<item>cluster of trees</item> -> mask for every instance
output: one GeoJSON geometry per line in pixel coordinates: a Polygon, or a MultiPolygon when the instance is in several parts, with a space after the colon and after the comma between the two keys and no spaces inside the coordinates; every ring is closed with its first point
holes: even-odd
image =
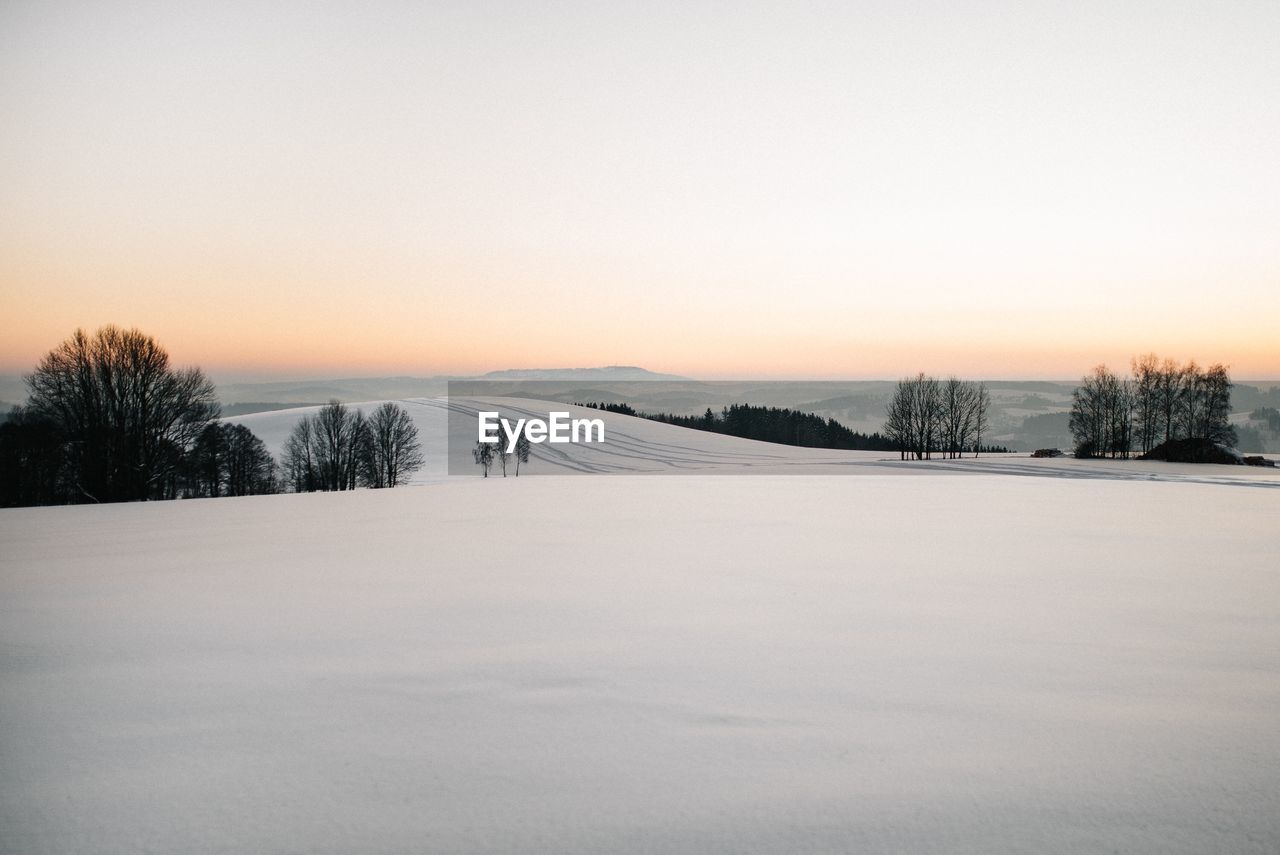
{"type": "Polygon", "coordinates": [[[920,373],[913,377],[899,381],[887,408],[884,434],[890,444],[890,450],[898,450],[902,459],[931,459],[935,453],[948,458],[959,457],[966,452],[997,451],[1002,449],[981,446],[982,437],[989,427],[990,395],[984,383],[967,382],[954,377],[942,380],[920,373]]]}
{"type": "Polygon", "coordinates": [[[499,415],[499,442],[477,442],[473,449],[473,457],[476,464],[482,467],[483,477],[488,477],[491,469],[497,466],[500,470],[503,477],[507,477],[509,465],[513,468],[515,477],[519,476],[520,465],[528,463],[531,451],[531,442],[523,432],[518,435],[513,448],[510,442],[510,430],[499,415]]]}
{"type": "Polygon", "coordinates": [[[1231,446],[1237,443],[1236,434],[1229,421],[1232,384],[1227,369],[1219,363],[1203,370],[1193,361],[1183,364],[1149,354],[1132,359],[1132,377],[1121,378],[1101,364],[1084,378],[1073,394],[1070,424],[1077,457],[1127,457],[1136,446],[1145,454],[1165,442],[1184,439],[1201,440],[1231,446]]]}
{"type": "Polygon", "coordinates": [[[189,497],[245,496],[276,493],[278,486],[277,467],[274,459],[263,442],[244,425],[211,421],[198,436],[189,454],[189,497]]]}
{"type": "Polygon", "coordinates": [[[137,330],[105,326],[92,335],[79,330],[43,358],[26,380],[30,399],[0,426],[0,506],[12,506],[252,495],[293,490],[343,489],[356,486],[394,487],[423,464],[416,428],[407,412],[394,403],[383,404],[367,419],[335,402],[301,422],[290,439],[283,473],[262,441],[245,426],[221,422],[214,386],[198,368],[174,368],[167,353],[155,340],[137,330]]]}
{"type": "Polygon", "coordinates": [[[60,428],[73,490],[89,501],[107,502],[176,497],[184,456],[206,424],[220,415],[213,385],[198,368],[174,369],[161,345],[136,329],[124,330],[108,325],[91,337],[80,330],[46,355],[27,379],[30,411],[49,419],[60,428]]]}
{"type": "Polygon", "coordinates": [[[0,500],[8,505],[130,501],[174,498],[193,494],[193,448],[206,427],[220,415],[213,385],[198,368],[174,369],[167,353],[155,340],[137,330],[105,326],[91,336],[80,329],[44,357],[25,380],[30,394],[27,405],[16,410],[0,431],[0,500]]]}
{"type": "Polygon", "coordinates": [[[334,400],[312,415],[303,417],[294,428],[284,447],[283,474],[285,485],[296,492],[337,491],[354,489],[358,487],[380,488],[395,487],[421,467],[424,461],[416,427],[405,409],[392,402],[383,403],[367,418],[360,409],[353,410],[334,400]]]}
{"type": "Polygon", "coordinates": [[[587,407],[636,416],[674,425],[750,439],[804,447],[849,450],[893,450],[893,443],[879,433],[869,435],[854,431],[833,419],[789,409],[741,404],[731,404],[716,415],[709,407],[702,416],[685,416],[663,413],[654,414],[638,413],[627,404],[606,404],[586,403],[587,407]]]}

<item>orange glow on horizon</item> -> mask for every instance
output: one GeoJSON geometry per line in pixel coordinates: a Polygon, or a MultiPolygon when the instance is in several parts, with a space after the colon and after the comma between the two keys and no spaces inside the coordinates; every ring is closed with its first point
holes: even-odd
{"type": "MultiPolygon", "coordinates": [[[[844,333],[832,322],[799,334],[792,329],[722,328],[708,321],[705,335],[690,322],[681,323],[680,335],[652,336],[641,322],[581,326],[567,334],[494,335],[504,324],[491,320],[453,327],[441,322],[419,327],[411,321],[375,323],[358,317],[324,325],[313,323],[277,329],[269,318],[224,331],[231,320],[219,317],[171,319],[82,318],[68,326],[51,319],[26,324],[0,344],[0,374],[23,374],[78,326],[92,330],[105,323],[138,327],[166,345],[176,365],[198,365],[213,377],[301,379],[370,376],[472,375],[505,368],[559,368],[635,365],[654,371],[705,379],[892,379],[917,372],[995,379],[1074,379],[1100,362],[1125,372],[1131,357],[1151,351],[1180,360],[1227,363],[1234,378],[1280,379],[1280,348],[1271,335],[1215,337],[1211,331],[1168,332],[1144,338],[1122,326],[1073,337],[1054,329],[1062,319],[999,337],[1000,325],[1028,324],[1027,317],[964,318],[975,330],[947,330],[945,323],[922,334],[883,323],[844,333]]],[[[509,316],[504,322],[518,328],[521,318],[509,316]]]]}
{"type": "Polygon", "coordinates": [[[917,371],[973,377],[1075,379],[1101,361],[1121,370],[1140,352],[1228,364],[1235,378],[1280,378],[1280,342],[1273,313],[1280,284],[1280,121],[1273,81],[1280,80],[1280,18],[1258,5],[1163,9],[1157,28],[1142,7],[1018,8],[997,13],[939,7],[926,16],[894,4],[741,7],[728,17],[680,4],[633,14],[606,5],[509,7],[499,16],[477,4],[391,4],[316,13],[296,5],[257,15],[211,3],[156,9],[54,2],[0,7],[0,88],[7,128],[0,136],[0,373],[21,374],[78,327],[134,326],[157,338],[179,364],[198,364],[213,377],[416,376],[626,364],[699,378],[894,378],[917,371]]]}

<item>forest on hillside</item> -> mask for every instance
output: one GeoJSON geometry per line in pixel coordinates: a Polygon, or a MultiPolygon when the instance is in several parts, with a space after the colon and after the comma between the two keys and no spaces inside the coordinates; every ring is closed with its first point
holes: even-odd
{"type": "Polygon", "coordinates": [[[700,416],[686,416],[669,413],[649,413],[639,412],[625,403],[589,402],[581,405],[591,408],[643,418],[673,425],[748,439],[802,447],[827,449],[889,451],[895,450],[891,442],[879,433],[865,434],[852,430],[833,419],[785,408],[757,406],[749,404],[733,404],[726,406],[718,414],[709,408],[700,416]]]}

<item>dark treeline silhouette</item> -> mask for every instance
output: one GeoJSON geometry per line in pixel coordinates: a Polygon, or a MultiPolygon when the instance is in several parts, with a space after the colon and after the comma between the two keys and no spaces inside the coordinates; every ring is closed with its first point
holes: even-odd
{"type": "Polygon", "coordinates": [[[1097,457],[1128,458],[1135,447],[1147,454],[1168,443],[1190,440],[1226,446],[1235,446],[1238,437],[1229,422],[1232,383],[1226,368],[1219,363],[1202,370],[1193,360],[1184,365],[1170,359],[1161,360],[1154,353],[1132,359],[1132,377],[1121,378],[1101,364],[1084,378],[1073,394],[1070,422],[1077,457],[1097,457]]]}
{"type": "Polygon", "coordinates": [[[124,330],[108,325],[91,337],[80,330],[45,356],[26,380],[30,393],[28,409],[55,422],[61,430],[71,490],[88,502],[107,502],[176,497],[183,457],[205,425],[220,415],[212,384],[197,368],[177,369],[170,367],[168,354],[154,340],[135,329],[124,330]]]}
{"type": "Polygon", "coordinates": [[[394,402],[384,402],[367,418],[360,409],[352,410],[334,399],[313,415],[301,417],[287,441],[283,453],[283,472],[285,485],[296,492],[339,491],[363,487],[374,488],[395,487],[424,464],[416,427],[408,413],[394,402]]]}
{"type": "Polygon", "coordinates": [[[638,412],[628,405],[588,402],[586,407],[635,416],[669,424],[744,438],[787,445],[827,449],[889,451],[897,449],[890,440],[878,433],[867,435],[852,430],[833,419],[789,409],[741,404],[730,404],[718,414],[708,408],[702,416],[684,416],[664,413],[652,414],[638,412]]]}
{"type": "Polygon", "coordinates": [[[266,453],[241,433],[208,435],[202,447],[200,440],[221,414],[212,384],[198,368],[174,369],[165,350],[153,339],[137,330],[105,326],[91,336],[80,329],[44,357],[25,381],[30,395],[26,406],[17,408],[0,428],[0,505],[22,505],[134,501],[224,494],[224,487],[233,481],[240,492],[268,491],[266,481],[248,472],[265,462],[258,455],[250,462],[226,457],[228,442],[240,453],[266,453]]]}
{"type": "Polygon", "coordinates": [[[948,458],[957,458],[968,452],[1004,452],[1003,446],[982,446],[982,437],[989,427],[990,395],[984,383],[967,382],[954,377],[942,380],[921,373],[899,381],[887,409],[884,432],[890,444],[889,449],[898,451],[902,459],[931,459],[935,453],[948,458]]]}
{"type": "Polygon", "coordinates": [[[197,438],[188,458],[188,479],[191,497],[239,496],[277,493],[278,480],[276,463],[263,442],[244,425],[214,422],[207,425],[197,438]]]}
{"type": "Polygon", "coordinates": [[[647,418],[648,416],[635,410],[632,406],[624,403],[589,402],[585,404],[579,404],[589,408],[626,415],[647,418]]]}
{"type": "Polygon", "coordinates": [[[69,471],[70,452],[59,424],[47,416],[19,407],[13,410],[6,421],[0,425],[0,507],[61,504],[84,500],[74,488],[75,479],[69,471]]]}
{"type": "Polygon", "coordinates": [[[15,408],[0,426],[0,507],[267,494],[290,488],[300,491],[396,486],[424,464],[416,428],[406,410],[391,402],[383,403],[369,418],[334,401],[298,424],[288,442],[284,466],[279,468],[263,442],[243,425],[222,423],[213,385],[198,368],[174,369],[164,348],[139,330],[106,326],[91,336],[79,330],[44,357],[26,381],[29,391],[28,405],[15,408]]]}

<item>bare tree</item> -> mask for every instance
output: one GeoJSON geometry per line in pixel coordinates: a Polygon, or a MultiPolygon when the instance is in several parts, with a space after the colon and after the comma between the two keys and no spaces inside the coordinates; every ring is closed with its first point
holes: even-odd
{"type": "Polygon", "coordinates": [[[270,494],[276,491],[276,464],[262,440],[244,425],[223,423],[220,428],[225,438],[223,444],[224,457],[221,468],[225,479],[227,496],[240,496],[270,494]]]}
{"type": "Polygon", "coordinates": [[[167,353],[155,340],[137,330],[105,326],[90,337],[81,329],[45,356],[27,379],[32,413],[53,420],[64,437],[67,468],[79,498],[90,501],[122,501],[173,497],[185,454],[208,423],[220,414],[213,385],[198,368],[174,369],[167,353]]]}
{"type": "Polygon", "coordinates": [[[515,451],[516,461],[515,476],[519,477],[520,464],[524,463],[527,464],[529,460],[531,449],[531,443],[523,431],[517,439],[515,451]]]}
{"type": "Polygon", "coordinates": [[[321,409],[316,415],[317,429],[312,435],[319,439],[318,451],[322,466],[323,489],[333,491],[354,490],[360,483],[365,472],[363,465],[368,458],[369,440],[366,421],[362,411],[350,409],[335,400],[321,409]]]}
{"type": "Polygon", "coordinates": [[[1109,373],[1104,365],[1098,365],[1092,373],[1083,378],[1081,384],[1074,391],[1069,425],[1076,444],[1075,452],[1077,457],[1090,457],[1101,456],[1105,451],[1106,414],[1105,397],[1105,382],[1109,373]]]}
{"type": "Polygon", "coordinates": [[[369,429],[362,412],[358,409],[353,411],[334,399],[313,415],[301,417],[285,446],[285,475],[296,492],[354,490],[361,480],[362,464],[368,459],[369,429]]]}
{"type": "Polygon", "coordinates": [[[367,421],[369,444],[368,451],[368,485],[375,488],[396,486],[423,466],[424,461],[415,424],[407,411],[394,402],[385,402],[375,409],[367,421]]]}
{"type": "Polygon", "coordinates": [[[946,412],[942,387],[936,379],[920,373],[916,377],[900,380],[888,408],[884,431],[898,447],[903,460],[914,454],[915,459],[930,459],[933,452],[945,446],[946,412]]]}
{"type": "Polygon", "coordinates": [[[1134,415],[1136,397],[1133,380],[1118,378],[1111,390],[1109,401],[1110,439],[1111,453],[1113,457],[1119,456],[1128,459],[1132,446],[1134,415]]]}
{"type": "Polygon", "coordinates": [[[1155,401],[1157,409],[1157,436],[1163,432],[1163,442],[1174,438],[1177,430],[1177,417],[1182,370],[1174,360],[1167,358],[1162,362],[1155,380],[1155,401]]]}
{"type": "Polygon", "coordinates": [[[196,497],[217,497],[221,495],[225,478],[223,465],[225,458],[226,437],[219,422],[211,422],[204,429],[194,443],[188,457],[189,487],[190,494],[196,497]]]}
{"type": "Polygon", "coordinates": [[[1160,427],[1160,363],[1154,352],[1132,359],[1131,366],[1134,377],[1134,400],[1135,426],[1137,442],[1144,454],[1155,446],[1160,427]]]}
{"type": "Polygon", "coordinates": [[[1226,367],[1221,364],[1214,364],[1205,373],[1204,378],[1200,386],[1204,396],[1204,438],[1233,447],[1238,441],[1235,429],[1230,424],[1230,403],[1232,384],[1226,367]]]}
{"type": "Polygon", "coordinates": [[[1076,441],[1076,453],[1078,457],[1128,456],[1131,446],[1134,395],[1130,381],[1120,379],[1104,365],[1098,365],[1073,393],[1073,403],[1070,415],[1070,428],[1076,441]]]}
{"type": "Polygon", "coordinates": [[[284,446],[284,478],[287,486],[297,492],[312,492],[320,489],[320,480],[319,467],[313,451],[314,445],[312,438],[313,418],[305,415],[295,426],[284,446]]]}
{"type": "Polygon", "coordinates": [[[884,434],[896,446],[900,453],[900,459],[905,460],[913,449],[914,399],[911,386],[912,380],[904,379],[899,382],[887,408],[886,419],[883,429],[884,434]]]}
{"type": "Polygon", "coordinates": [[[495,452],[495,443],[489,442],[478,441],[473,449],[473,457],[477,465],[482,466],[483,477],[487,478],[491,467],[494,462],[495,452]]]}
{"type": "Polygon", "coordinates": [[[953,376],[941,385],[942,420],[943,432],[942,450],[948,458],[960,458],[967,447],[977,418],[978,398],[978,388],[972,383],[967,382],[953,376]]]}
{"type": "Polygon", "coordinates": [[[507,450],[510,447],[511,433],[510,429],[506,421],[499,415],[500,432],[499,430],[500,438],[494,450],[494,457],[500,467],[503,477],[507,477],[507,472],[508,460],[513,454],[507,450]]]}
{"type": "Polygon", "coordinates": [[[1201,393],[1201,371],[1195,361],[1191,359],[1180,371],[1178,381],[1177,401],[1178,409],[1175,419],[1174,437],[1189,438],[1202,435],[1202,411],[1203,397],[1201,393]]]}
{"type": "Polygon", "coordinates": [[[974,424],[975,433],[974,456],[977,457],[980,451],[982,437],[989,425],[989,415],[991,399],[989,391],[984,383],[979,383],[976,390],[974,405],[975,409],[974,424]]]}
{"type": "Polygon", "coordinates": [[[936,378],[919,373],[913,384],[913,391],[915,402],[913,409],[915,418],[913,429],[916,459],[931,459],[933,451],[937,448],[942,429],[943,411],[941,388],[936,378]]]}

